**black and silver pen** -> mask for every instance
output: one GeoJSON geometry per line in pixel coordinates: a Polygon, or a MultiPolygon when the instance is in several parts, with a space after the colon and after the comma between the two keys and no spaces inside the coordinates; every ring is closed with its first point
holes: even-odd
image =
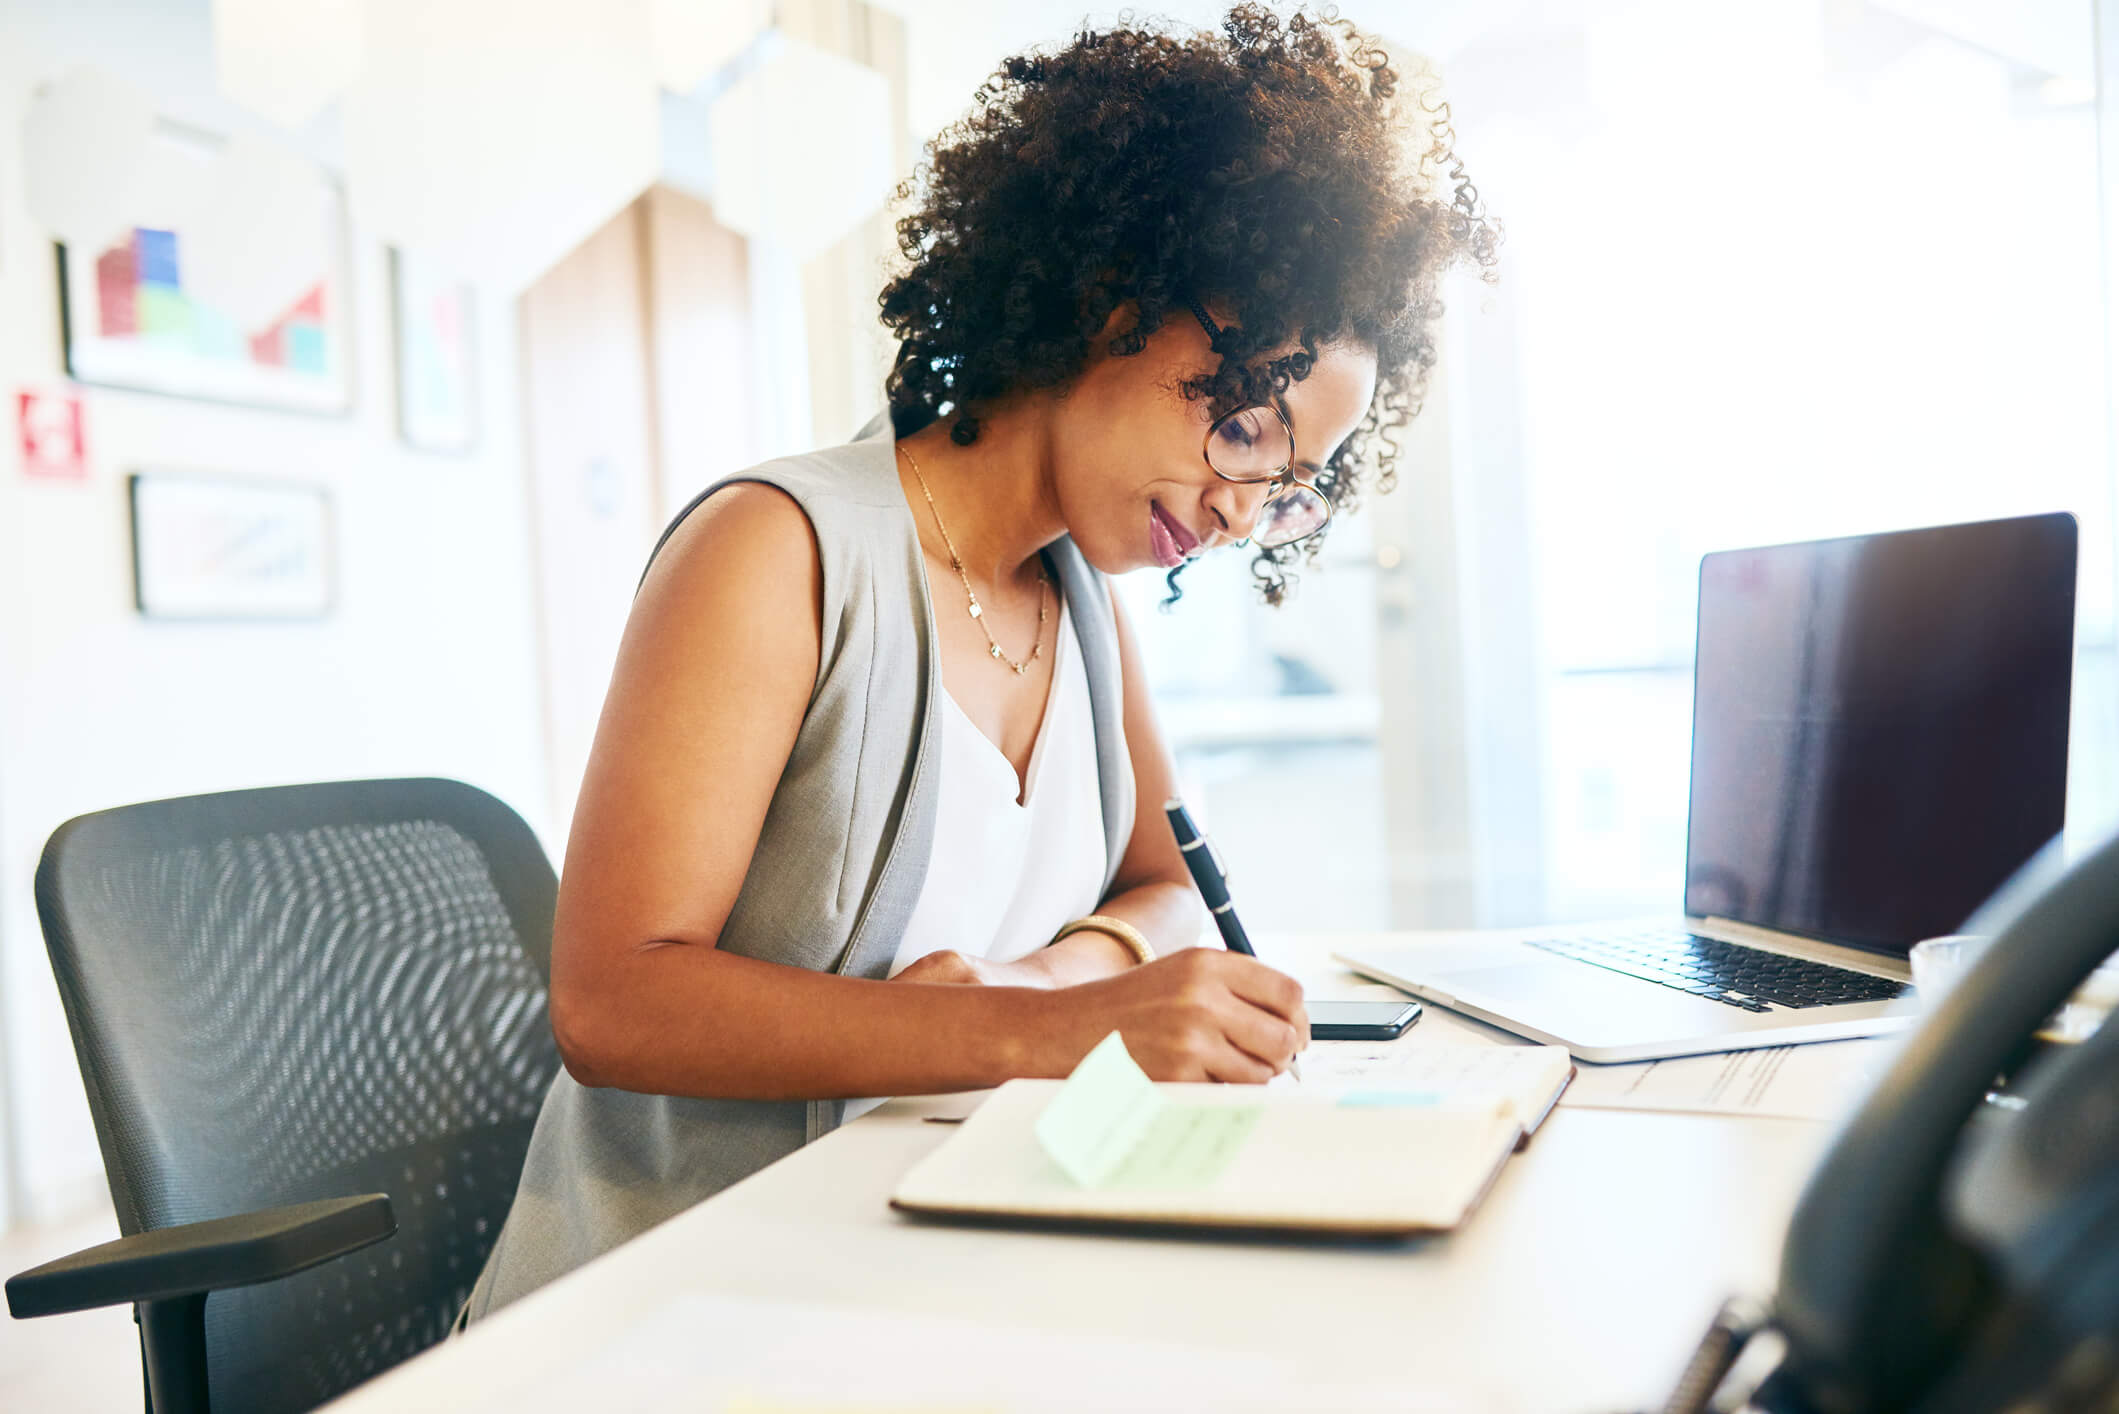
{"type": "MultiPolygon", "coordinates": [[[[1255,958],[1257,954],[1234,910],[1226,879],[1212,850],[1179,799],[1171,798],[1165,802],[1165,813],[1193,880],[1208,907],[1223,941],[1230,951],[1255,958]]],[[[1298,1062],[1291,1056],[1289,1070],[1299,1082],[1301,1078],[1298,1062]]]]}

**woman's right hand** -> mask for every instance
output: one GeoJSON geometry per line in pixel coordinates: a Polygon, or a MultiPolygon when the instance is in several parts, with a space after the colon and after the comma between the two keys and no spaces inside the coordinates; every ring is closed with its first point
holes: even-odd
{"type": "Polygon", "coordinates": [[[1300,983],[1252,958],[1216,949],[1189,948],[1109,978],[1057,990],[1046,998],[1056,1024],[1047,1029],[1054,1048],[1038,1068],[1041,1073],[1064,1076],[1099,1041],[1116,1029],[1135,1060],[1153,1080],[1263,1083],[1279,1073],[1308,1042],[1308,1023],[1300,983]]]}

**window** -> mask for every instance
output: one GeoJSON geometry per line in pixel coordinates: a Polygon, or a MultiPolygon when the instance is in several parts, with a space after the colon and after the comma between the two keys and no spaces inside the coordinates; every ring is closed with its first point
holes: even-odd
{"type": "Polygon", "coordinates": [[[1191,573],[1175,616],[1153,613],[1159,580],[1125,586],[1186,782],[1230,864],[1237,898],[1254,928],[1482,925],[1672,911],[1682,892],[1696,567],[1708,549],[2066,509],[2083,530],[2069,823],[2095,831],[2119,821],[2119,661],[2113,637],[2114,531],[2092,38],[2088,5],[1946,6],[1919,0],[1823,5],[1653,3],[1513,8],[1438,61],[1466,162],[1508,230],[1501,285],[1456,291],[1439,385],[1399,492],[1334,530],[1330,564],[1278,615],[1254,603],[1239,556],[1191,573]],[[1273,867],[1299,849],[1322,866],[1317,877],[1273,867]]]}

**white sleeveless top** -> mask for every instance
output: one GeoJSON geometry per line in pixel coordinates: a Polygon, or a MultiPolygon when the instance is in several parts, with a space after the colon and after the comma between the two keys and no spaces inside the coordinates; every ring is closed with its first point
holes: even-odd
{"type": "MultiPolygon", "coordinates": [[[[924,883],[889,970],[892,977],[926,954],[948,949],[1001,962],[1017,961],[1043,947],[1062,924],[1095,911],[1108,862],[1088,685],[1068,608],[1063,598],[1054,642],[1055,664],[1046,709],[1023,780],[1024,798],[1019,805],[1015,767],[945,691],[941,706],[939,795],[932,855],[924,883]]],[[[882,1101],[856,1099],[845,1106],[848,1121],[882,1101]]]]}

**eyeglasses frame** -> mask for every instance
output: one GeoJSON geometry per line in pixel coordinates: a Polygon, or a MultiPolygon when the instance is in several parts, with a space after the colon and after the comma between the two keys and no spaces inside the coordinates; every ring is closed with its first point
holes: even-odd
{"type": "MultiPolygon", "coordinates": [[[[1215,419],[1208,429],[1202,444],[1202,456],[1212,473],[1231,484],[1250,485],[1274,483],[1263,504],[1269,504],[1292,488],[1298,487],[1315,495],[1325,508],[1325,518],[1315,529],[1302,536],[1265,549],[1279,550],[1299,545],[1322,533],[1329,525],[1336,511],[1331,497],[1318,487],[1301,479],[1294,471],[1297,456],[1296,441],[1291,422],[1277,403],[1267,402],[1234,409],[1215,419]],[[1249,477],[1232,476],[1215,466],[1211,457],[1213,439],[1220,426],[1230,418],[1251,410],[1254,405],[1270,412],[1280,421],[1287,438],[1290,459],[1284,465],[1264,475],[1249,477]]],[[[1222,331],[1195,296],[1187,300],[1188,307],[1208,334],[1211,342],[1219,341],[1222,331]]]]}

